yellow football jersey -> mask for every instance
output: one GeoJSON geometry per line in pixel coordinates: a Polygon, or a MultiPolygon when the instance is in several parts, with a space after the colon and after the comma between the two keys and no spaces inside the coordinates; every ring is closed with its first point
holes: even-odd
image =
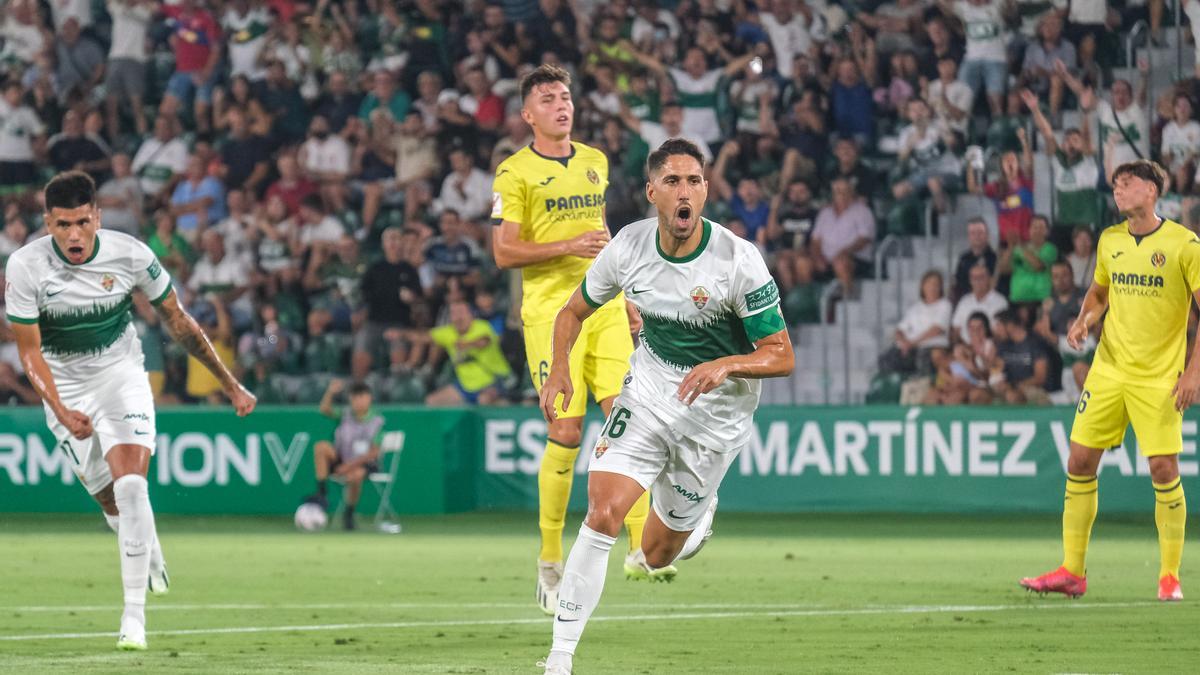
{"type": "MultiPolygon", "coordinates": [[[[603,152],[582,143],[571,142],[572,152],[568,158],[558,159],[540,155],[529,145],[514,154],[498,165],[494,181],[492,217],[497,224],[505,220],[520,224],[520,238],[526,241],[546,243],[570,239],[589,231],[604,229],[605,194],[608,184],[608,161],[603,152]]],[[[526,324],[552,321],[581,282],[593,259],[566,255],[522,268],[523,293],[522,318],[526,324]]]]}
{"type": "Polygon", "coordinates": [[[1158,229],[1147,235],[1131,236],[1126,221],[1103,230],[1098,244],[1094,282],[1108,288],[1108,310],[1093,368],[1098,374],[1133,384],[1171,387],[1183,370],[1187,348],[1186,335],[1189,312],[1194,292],[1200,287],[1200,238],[1177,222],[1164,219],[1158,229]]]}

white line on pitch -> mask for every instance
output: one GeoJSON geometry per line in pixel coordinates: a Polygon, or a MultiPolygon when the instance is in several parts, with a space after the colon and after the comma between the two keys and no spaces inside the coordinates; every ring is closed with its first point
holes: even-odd
{"type": "MultiPolygon", "coordinates": [[[[1156,606],[1160,603],[1144,602],[1124,603],[1064,603],[1033,605],[904,606],[848,609],[822,609],[785,611],[751,611],[708,613],[682,613],[591,617],[592,622],[621,621],[665,621],[746,618],[804,617],[871,615],[893,615],[1066,609],[1071,610],[1156,606]]],[[[481,626],[500,625],[545,624],[552,620],[547,617],[532,619],[527,618],[480,620],[456,620],[269,626],[259,626],[151,631],[148,636],[176,636],[349,630],[481,626]]],[[[13,641],[83,639],[115,637],[116,632],[90,632],[86,633],[70,633],[0,636],[0,641],[13,641]]]]}
{"type": "MultiPolygon", "coordinates": [[[[148,607],[153,613],[165,611],[278,610],[363,609],[409,609],[442,608],[487,609],[532,608],[534,603],[440,603],[436,602],[424,603],[415,602],[405,603],[319,603],[297,604],[241,603],[193,604],[158,604],[153,599],[148,607]]],[[[778,609],[785,610],[822,608],[829,606],[825,604],[807,604],[785,603],[778,604],[740,603],[690,603],[663,605],[640,603],[605,603],[608,608],[620,607],[650,609],[676,608],[683,609],[746,609],[765,610],[778,609]]],[[[0,606],[0,613],[13,612],[36,613],[121,611],[122,605],[87,605],[73,606],[39,605],[35,606],[0,606]]]]}

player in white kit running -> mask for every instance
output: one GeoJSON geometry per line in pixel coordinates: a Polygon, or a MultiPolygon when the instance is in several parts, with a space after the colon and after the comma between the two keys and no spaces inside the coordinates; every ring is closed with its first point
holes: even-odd
{"type": "Polygon", "coordinates": [[[643,322],[640,344],[631,357],[631,367],[590,459],[587,516],[567,560],[559,593],[552,649],[544,664],[546,675],[570,674],[576,646],[602,592],[609,553],[627,510],[648,489],[654,505],[644,530],[640,563],[651,580],[670,580],[675,560],[693,556],[708,536],[719,483],[740,450],[749,442],[761,389],[759,378],[785,376],[793,370],[794,354],[780,309],[778,290],[756,245],[701,217],[707,193],[703,155],[692,142],[672,138],[650,155],[647,164],[647,196],[658,216],[628,225],[602,250],[577,290],[557,317],[554,329],[552,370],[541,391],[540,404],[547,419],[554,419],[556,398],[562,394],[565,406],[573,396],[568,355],[587,316],[622,291],[640,312],[643,322]]]}
{"type": "Polygon", "coordinates": [[[250,413],[257,402],[220,361],[199,325],[179,304],[169,276],[147,245],[125,234],[100,230],[101,211],[96,204],[95,184],[87,174],[73,170],[56,176],[45,186],[45,224],[49,234],[20,248],[9,257],[6,267],[6,315],[14,330],[22,365],[44,404],[48,425],[84,487],[97,500],[118,537],[124,604],[117,647],[126,650],[146,649],[144,601],[148,584],[153,593],[166,593],[167,576],[148,495],[147,470],[156,440],[155,409],[140,343],[131,321],[132,292],[143,292],[158,311],[170,334],[219,379],[239,416],[250,413]]]}

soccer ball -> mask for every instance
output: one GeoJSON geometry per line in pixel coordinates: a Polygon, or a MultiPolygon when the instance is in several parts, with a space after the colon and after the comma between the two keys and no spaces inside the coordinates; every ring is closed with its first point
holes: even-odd
{"type": "Polygon", "coordinates": [[[326,526],[328,522],[328,518],[323,508],[317,503],[308,502],[301,505],[295,512],[294,521],[297,528],[304,531],[315,532],[323,530],[326,526]]]}

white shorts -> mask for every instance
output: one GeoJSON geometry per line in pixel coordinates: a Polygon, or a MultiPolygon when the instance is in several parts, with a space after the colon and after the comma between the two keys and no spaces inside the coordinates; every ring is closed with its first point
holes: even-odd
{"type": "Polygon", "coordinates": [[[617,397],[610,416],[593,449],[588,470],[615,473],[629,477],[651,493],[653,509],[670,530],[689,532],[699,524],[729,467],[740,451],[741,447],[725,452],[717,452],[677,433],[644,406],[633,409],[623,406],[623,397],[617,397]]]}
{"type": "Polygon", "coordinates": [[[93,436],[84,440],[78,440],[60,423],[48,406],[44,406],[48,426],[56,438],[58,450],[63,452],[71,463],[74,472],[88,492],[93,495],[111,484],[113,479],[105,457],[114,446],[124,444],[141,445],[154,453],[156,441],[156,421],[153,396],[147,374],[141,368],[131,369],[127,372],[119,371],[106,379],[88,383],[87,387],[65,386],[60,389],[60,397],[64,406],[88,415],[93,425],[93,436]]]}

